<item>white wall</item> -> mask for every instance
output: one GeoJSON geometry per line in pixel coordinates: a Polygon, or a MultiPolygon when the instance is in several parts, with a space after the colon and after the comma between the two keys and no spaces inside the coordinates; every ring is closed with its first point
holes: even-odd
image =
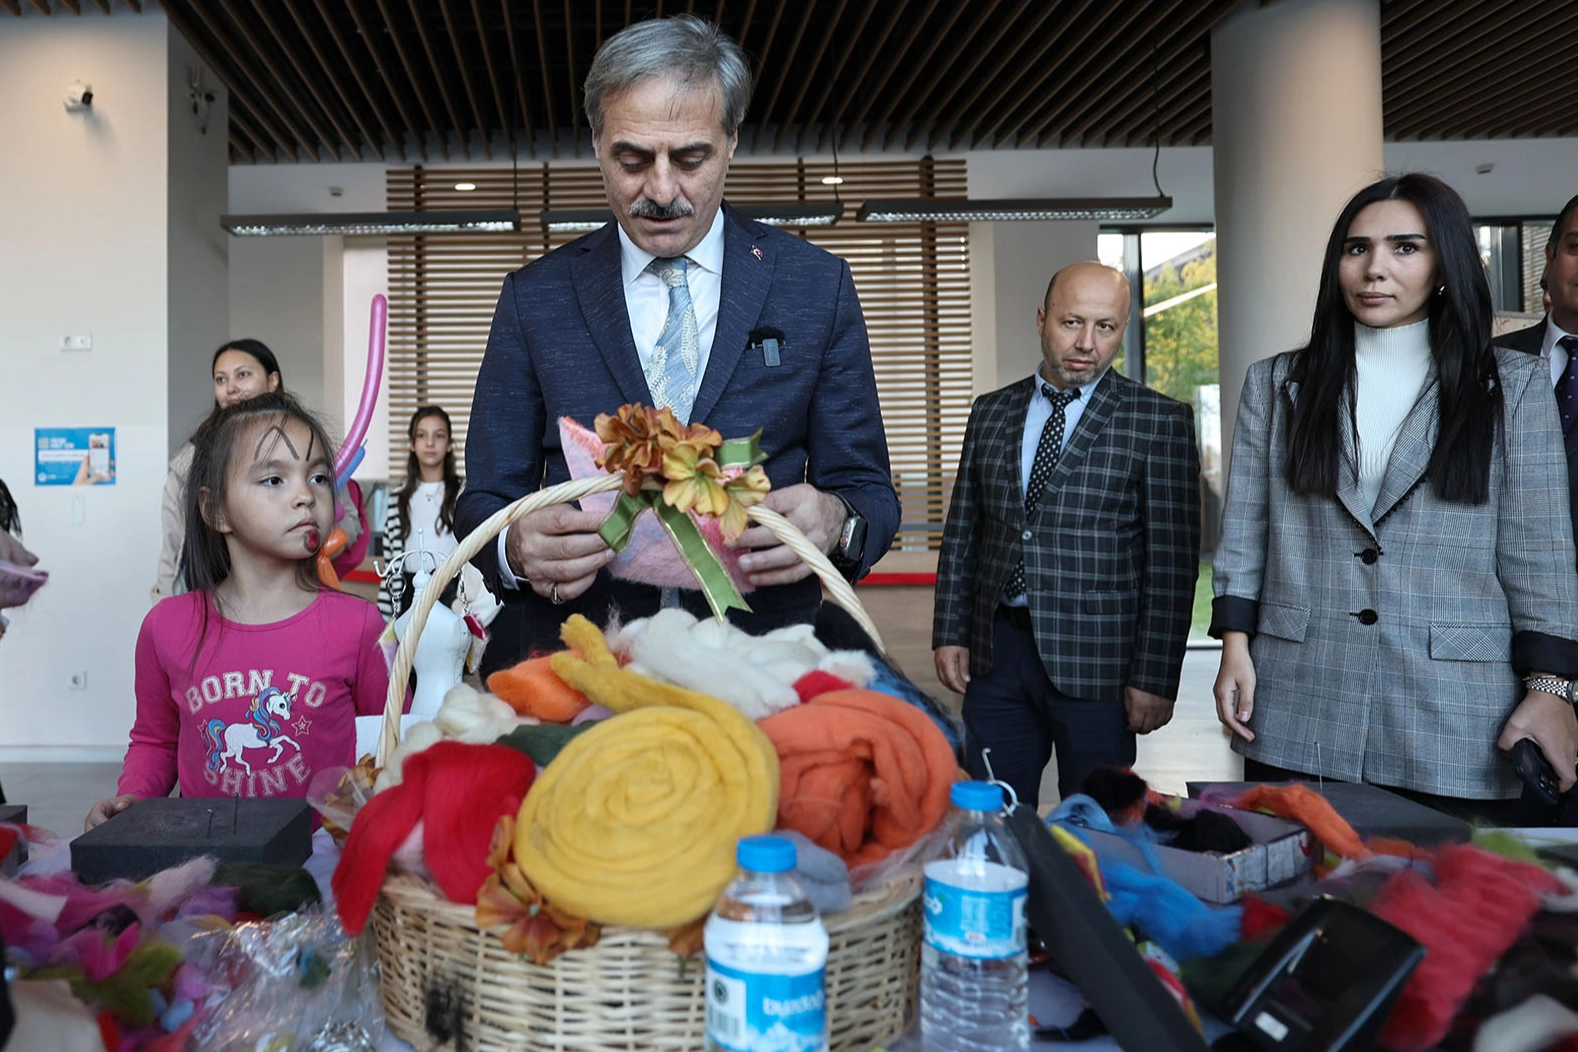
{"type": "MultiPolygon", "coordinates": [[[[229,338],[255,338],[265,343],[277,357],[286,388],[307,406],[321,412],[324,408],[325,376],[325,298],[329,291],[327,275],[338,269],[338,239],[318,237],[229,237],[229,338]]],[[[333,312],[337,319],[343,306],[333,312]]]]}
{"type": "Polygon", "coordinates": [[[1041,356],[1035,324],[1035,310],[1042,305],[1050,276],[1066,264],[1096,258],[1099,223],[1094,221],[1024,222],[972,223],[970,232],[975,383],[977,395],[1025,378],[1039,364],[1041,356]]]}
{"type": "Polygon", "coordinates": [[[29,544],[52,575],[49,583],[26,608],[11,612],[12,625],[0,647],[0,760],[94,757],[119,760],[133,718],[133,653],[159,551],[158,510],[168,451],[167,376],[169,284],[167,94],[170,33],[164,16],[152,5],[141,17],[41,17],[25,8],[23,18],[6,18],[0,37],[0,139],[6,146],[6,192],[0,196],[0,352],[7,373],[0,387],[0,470],[19,503],[29,544]],[[115,427],[117,479],[113,487],[40,487],[31,484],[33,428],[43,426],[115,427]],[[67,114],[62,105],[66,86],[80,77],[96,92],[91,113],[67,114]],[[91,352],[62,352],[58,341],[67,334],[92,334],[91,352]],[[68,677],[84,671],[86,690],[68,690],[68,677]]]}
{"type": "Polygon", "coordinates": [[[228,237],[216,218],[226,210],[228,186],[227,91],[178,31],[169,30],[167,111],[169,171],[167,194],[168,226],[168,451],[173,454],[213,406],[212,352],[229,337],[228,237]],[[193,112],[189,85],[193,70],[202,70],[205,91],[216,96],[207,113],[206,132],[193,112]]]}

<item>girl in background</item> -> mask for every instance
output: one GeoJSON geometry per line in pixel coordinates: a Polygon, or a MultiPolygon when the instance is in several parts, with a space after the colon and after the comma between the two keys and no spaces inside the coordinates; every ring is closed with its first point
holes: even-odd
{"type": "Polygon", "coordinates": [[[184,494],[188,592],[161,602],[145,617],[136,647],[136,717],[116,797],[96,803],[85,822],[89,829],[141,799],[166,795],[178,784],[182,796],[304,797],[315,771],[354,764],[355,716],[382,714],[389,676],[377,640],[384,625],[372,603],[319,586],[315,559],[333,520],[333,450],[322,426],[289,396],[275,390],[223,408],[198,428],[184,494]]]}
{"type": "MultiPolygon", "coordinates": [[[[454,507],[463,483],[456,469],[450,418],[443,408],[433,405],[417,408],[408,427],[410,446],[404,485],[390,497],[385,526],[384,557],[391,567],[409,547],[416,548],[419,536],[421,548],[435,553],[440,561],[456,548],[458,541],[454,532],[454,507]]],[[[378,606],[385,617],[392,617],[404,610],[413,598],[409,584],[412,573],[404,574],[407,586],[399,597],[399,610],[389,587],[390,577],[387,573],[378,593],[378,606]]]]}

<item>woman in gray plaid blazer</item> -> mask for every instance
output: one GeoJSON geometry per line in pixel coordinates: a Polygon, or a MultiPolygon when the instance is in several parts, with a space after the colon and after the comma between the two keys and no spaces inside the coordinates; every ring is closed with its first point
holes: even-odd
{"type": "Polygon", "coordinates": [[[1236,422],[1221,545],[1216,552],[1212,634],[1225,640],[1216,703],[1252,778],[1292,772],[1384,785],[1442,797],[1485,800],[1517,796],[1520,784],[1502,752],[1524,737],[1534,738],[1569,788],[1578,758],[1578,721],[1559,681],[1578,678],[1578,581],[1568,501],[1563,436],[1544,361],[1491,347],[1491,300],[1466,207],[1452,188],[1428,176],[1408,175],[1375,183],[1350,200],[1330,235],[1309,346],[1255,363],[1248,372],[1236,422]],[[1402,347],[1378,371],[1372,347],[1402,347]],[[1416,372],[1405,368],[1411,339],[1416,372]],[[1547,676],[1536,690],[1520,680],[1547,676]]]}

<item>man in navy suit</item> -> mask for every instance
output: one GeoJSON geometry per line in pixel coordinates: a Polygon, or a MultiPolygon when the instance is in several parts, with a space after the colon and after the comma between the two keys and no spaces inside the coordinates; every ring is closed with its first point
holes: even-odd
{"type": "MultiPolygon", "coordinates": [[[[788,517],[853,580],[889,548],[899,520],[866,331],[848,263],[792,235],[746,220],[723,203],[724,183],[750,95],[751,79],[743,52],[715,27],[689,15],[634,24],[601,45],[587,78],[584,103],[614,222],[521,268],[506,279],[477,383],[466,447],[467,485],[456,506],[457,532],[466,533],[515,498],[569,478],[557,424],[566,415],[585,425],[628,402],[672,407],[679,418],[736,438],[760,431],[773,489],[764,503],[788,517]]],[[[614,557],[597,533],[600,516],[563,504],[523,517],[475,560],[506,605],[486,666],[499,668],[533,650],[556,646],[561,620],[576,611],[601,624],[613,609],[627,619],[651,614],[666,600],[661,589],[611,579],[604,569],[614,557]]],[[[740,537],[753,612],[736,620],[750,632],[815,619],[821,588],[802,561],[759,526],[740,537]]],[[[707,609],[698,591],[667,596],[701,615],[707,609]]]]}
{"type": "MultiPolygon", "coordinates": [[[[1568,469],[1570,511],[1578,540],[1578,195],[1563,205],[1545,245],[1546,265],[1542,284],[1551,300],[1547,316],[1536,325],[1506,334],[1494,341],[1501,346],[1547,358],[1564,432],[1568,469]]],[[[1565,794],[1555,809],[1547,808],[1526,794],[1527,824],[1578,826],[1578,788],[1565,794]]]]}

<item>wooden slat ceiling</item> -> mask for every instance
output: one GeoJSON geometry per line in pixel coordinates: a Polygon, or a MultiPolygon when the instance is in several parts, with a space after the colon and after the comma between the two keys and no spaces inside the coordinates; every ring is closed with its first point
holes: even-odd
{"type": "MultiPolygon", "coordinates": [[[[686,11],[716,20],[760,62],[761,75],[740,142],[744,154],[949,150],[1049,146],[1137,146],[1209,144],[1211,133],[1209,30],[1237,0],[671,0],[0,0],[14,14],[75,13],[161,6],[231,90],[230,141],[236,161],[447,160],[501,156],[548,159],[590,156],[579,88],[599,41],[634,20],[686,11]]],[[[1385,127],[1390,140],[1578,135],[1578,4],[1570,0],[1382,0],[1385,127]]]]}

